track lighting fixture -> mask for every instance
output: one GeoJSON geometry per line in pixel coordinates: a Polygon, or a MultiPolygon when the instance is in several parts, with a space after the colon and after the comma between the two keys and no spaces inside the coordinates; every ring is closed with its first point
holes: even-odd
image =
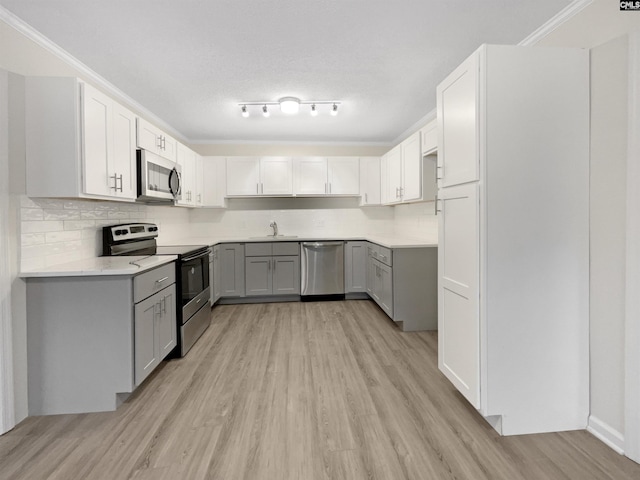
{"type": "Polygon", "coordinates": [[[334,116],[338,114],[338,106],[342,103],[338,101],[302,101],[298,98],[294,97],[284,97],[275,102],[245,102],[237,104],[240,106],[242,117],[249,117],[251,108],[260,107],[264,117],[269,117],[270,113],[269,106],[279,106],[282,113],[286,115],[293,115],[299,113],[300,105],[310,105],[310,116],[316,116],[323,111],[326,112],[326,107],[318,108],[327,105],[329,108],[329,113],[334,116]]]}

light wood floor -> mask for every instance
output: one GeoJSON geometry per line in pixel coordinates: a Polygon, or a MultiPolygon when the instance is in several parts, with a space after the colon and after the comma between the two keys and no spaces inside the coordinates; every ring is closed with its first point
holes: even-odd
{"type": "Polygon", "coordinates": [[[137,479],[302,480],[325,479],[486,479],[524,480],[547,479],[640,479],[640,466],[613,452],[585,431],[500,438],[437,371],[437,333],[401,333],[373,303],[366,301],[339,302],[222,306],[214,308],[212,325],[186,358],[167,362],[116,412],[29,418],[0,439],[0,479],[137,479]]]}

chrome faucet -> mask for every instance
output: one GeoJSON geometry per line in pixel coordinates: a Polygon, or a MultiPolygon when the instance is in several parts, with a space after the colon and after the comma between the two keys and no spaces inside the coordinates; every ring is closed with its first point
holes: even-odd
{"type": "Polygon", "coordinates": [[[278,236],[278,227],[276,221],[274,221],[270,223],[270,227],[273,228],[273,235],[274,237],[278,236]]]}

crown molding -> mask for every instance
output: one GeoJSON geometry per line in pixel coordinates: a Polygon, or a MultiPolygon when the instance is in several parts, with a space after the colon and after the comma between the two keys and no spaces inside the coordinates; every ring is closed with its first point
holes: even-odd
{"type": "Polygon", "coordinates": [[[108,94],[116,100],[131,109],[136,111],[152,123],[184,142],[188,142],[187,138],[173,127],[123,92],[107,80],[28,24],[4,7],[0,6],[0,19],[5,23],[36,44],[61,60],[77,71],[82,78],[90,82],[96,87],[108,94]]]}
{"type": "Polygon", "coordinates": [[[541,40],[567,21],[588,6],[592,4],[594,0],[575,0],[548,21],[533,32],[519,43],[520,46],[532,46],[536,44],[541,40]]]}
{"type": "Polygon", "coordinates": [[[390,146],[396,146],[410,136],[430,122],[436,119],[436,110],[435,108],[432,110],[408,128],[398,136],[391,142],[390,146]]]}
{"type": "Polygon", "coordinates": [[[188,142],[192,145],[267,145],[290,146],[319,146],[352,147],[390,147],[394,144],[391,142],[357,142],[353,141],[349,142],[331,141],[301,141],[279,140],[242,140],[244,139],[228,140],[199,139],[188,142]]]}

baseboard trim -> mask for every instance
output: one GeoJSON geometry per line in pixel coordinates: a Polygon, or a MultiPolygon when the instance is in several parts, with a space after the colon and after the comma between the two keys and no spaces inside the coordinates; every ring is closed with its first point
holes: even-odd
{"type": "Polygon", "coordinates": [[[591,415],[588,421],[587,431],[593,435],[615,451],[621,455],[624,455],[624,436],[619,432],[598,418],[591,415]]]}

